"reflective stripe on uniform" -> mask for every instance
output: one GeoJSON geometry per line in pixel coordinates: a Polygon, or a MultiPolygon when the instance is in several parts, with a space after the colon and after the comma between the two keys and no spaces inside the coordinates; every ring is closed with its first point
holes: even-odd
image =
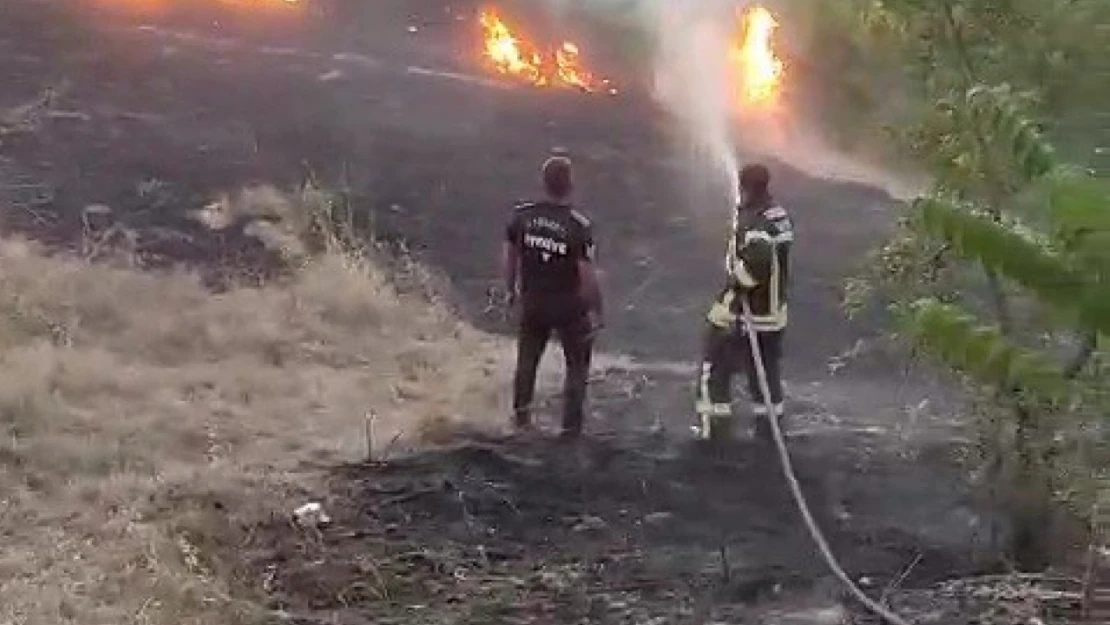
{"type": "Polygon", "coordinates": [[[768,233],[761,230],[749,230],[745,233],[744,240],[745,244],[755,241],[773,242],[773,237],[768,233]]]}
{"type": "Polygon", "coordinates": [[[766,231],[760,230],[751,230],[745,233],[744,242],[746,244],[754,241],[758,241],[776,244],[791,242],[795,239],[792,231],[787,231],[776,235],[772,235],[766,231]]]}
{"type": "Polygon", "coordinates": [[[776,235],[772,235],[766,231],[758,230],[752,230],[745,234],[745,244],[754,241],[759,241],[776,244],[791,242],[795,239],[792,231],[787,231],[776,235]]]}
{"type": "Polygon", "coordinates": [[[702,416],[732,416],[732,406],[728,403],[716,403],[705,401],[698,401],[695,406],[696,413],[702,416]]]}
{"type": "MultiPolygon", "coordinates": [[[[734,327],[737,321],[737,315],[732,309],[732,303],[736,296],[734,292],[729,291],[719,300],[714,302],[706,316],[709,323],[718,328],[727,329],[734,327]]],[[[751,325],[756,331],[776,331],[784,329],[788,323],[788,307],[786,303],[782,303],[774,308],[772,314],[760,315],[752,314],[751,325]]]]}
{"type": "Polygon", "coordinates": [[[766,231],[758,230],[752,230],[745,233],[745,244],[755,241],[768,242],[766,243],[777,244],[791,242],[795,239],[792,231],[787,231],[776,235],[772,235],[766,231]]]}
{"type": "Polygon", "coordinates": [[[709,401],[709,389],[708,385],[712,366],[710,362],[703,362],[700,369],[699,375],[697,395],[697,406],[709,401]]]}
{"type": "Polygon", "coordinates": [[[735,235],[729,238],[726,252],[725,265],[726,271],[731,275],[733,271],[733,265],[736,259],[737,255],[736,240],[735,235]]]}
{"type": "Polygon", "coordinates": [[[711,434],[711,420],[715,417],[732,417],[732,408],[730,403],[714,402],[710,401],[709,381],[712,370],[712,362],[703,362],[700,370],[697,393],[698,398],[695,404],[695,411],[699,418],[698,436],[708,439],[711,434]]]}
{"type": "Polygon", "coordinates": [[[776,331],[784,329],[787,325],[788,321],[788,308],[786,304],[781,304],[774,313],[767,315],[752,315],[752,327],[758,331],[776,331]]]}
{"type": "MultiPolygon", "coordinates": [[[[763,403],[752,403],[752,413],[758,416],[764,416],[768,414],[766,405],[763,403]]],[[[773,405],[774,415],[780,417],[784,415],[784,403],[777,403],[773,405]]]]}
{"type": "Polygon", "coordinates": [[[704,440],[709,440],[712,436],[712,416],[705,414],[701,414],[699,417],[699,425],[695,428],[698,437],[704,440]]]}
{"type": "Polygon", "coordinates": [[[774,250],[771,257],[772,263],[770,281],[770,295],[768,303],[768,312],[773,313],[780,310],[781,293],[780,292],[781,281],[780,272],[781,272],[780,261],[778,251],[774,250]]]}
{"type": "Polygon", "coordinates": [[[775,220],[782,219],[789,216],[783,207],[776,205],[766,209],[763,213],[764,218],[771,220],[775,220]]]}
{"type": "Polygon", "coordinates": [[[743,286],[749,288],[757,286],[758,282],[748,269],[743,260],[735,258],[732,263],[732,268],[731,275],[743,286]]]}

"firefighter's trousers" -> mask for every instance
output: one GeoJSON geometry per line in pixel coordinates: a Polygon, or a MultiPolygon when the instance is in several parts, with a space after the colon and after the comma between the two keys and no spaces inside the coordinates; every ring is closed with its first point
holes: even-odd
{"type": "MultiPolygon", "coordinates": [[[[726,326],[708,323],[696,392],[696,407],[700,423],[701,436],[709,438],[713,423],[725,422],[730,428],[733,415],[731,389],[734,375],[742,370],[746,375],[748,394],[751,404],[751,412],[759,419],[768,414],[748,337],[742,319],[726,326]]],[[[776,418],[782,416],[784,409],[783,386],[781,368],[784,330],[770,331],[757,331],[757,340],[776,418]]]]}

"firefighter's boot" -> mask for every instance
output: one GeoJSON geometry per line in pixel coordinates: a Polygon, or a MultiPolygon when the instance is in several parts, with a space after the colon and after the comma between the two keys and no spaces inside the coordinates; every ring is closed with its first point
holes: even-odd
{"type": "Polygon", "coordinates": [[[733,440],[735,436],[735,422],[732,416],[711,416],[708,421],[708,431],[707,440],[716,443],[721,443],[733,440]]]}
{"type": "Polygon", "coordinates": [[[735,420],[731,414],[707,414],[703,412],[699,417],[699,423],[694,429],[698,439],[709,442],[718,443],[732,440],[735,436],[735,420]]]}
{"type": "MultiPolygon", "coordinates": [[[[774,436],[771,423],[772,418],[782,431],[784,423],[784,412],[782,404],[775,404],[773,415],[768,415],[766,406],[760,405],[754,407],[754,436],[757,440],[774,445],[774,436]]],[[[782,433],[785,438],[785,431],[782,433]]]]}
{"type": "Polygon", "coordinates": [[[730,379],[727,371],[723,371],[718,359],[708,358],[701,364],[696,392],[696,410],[698,421],[694,428],[696,436],[701,440],[714,442],[731,439],[735,428],[732,406],[728,391],[730,379]]]}

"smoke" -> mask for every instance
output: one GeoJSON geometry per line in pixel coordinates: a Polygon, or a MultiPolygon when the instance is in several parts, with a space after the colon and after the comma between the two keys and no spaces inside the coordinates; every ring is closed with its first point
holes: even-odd
{"type": "Polygon", "coordinates": [[[576,10],[585,9],[624,23],[647,35],[650,43],[655,98],[673,118],[672,128],[677,154],[693,174],[681,181],[689,184],[690,201],[693,206],[711,202],[720,206],[736,200],[738,181],[738,165],[732,132],[731,104],[729,91],[729,48],[736,24],[736,0],[575,0],[540,0],[553,12],[560,13],[573,4],[576,10]]]}
{"type": "MultiPolygon", "coordinates": [[[[899,176],[833,148],[816,124],[790,105],[775,110],[747,111],[736,108],[740,103],[731,89],[735,68],[729,68],[731,47],[736,43],[738,11],[755,3],[744,0],[582,0],[589,6],[624,7],[656,44],[653,60],[656,98],[674,118],[680,130],[679,145],[688,148],[687,159],[698,173],[693,182],[702,186],[696,190],[719,198],[722,190],[735,202],[738,184],[737,147],[745,153],[769,156],[816,177],[864,184],[883,189],[894,198],[903,199],[917,195],[925,187],[922,181],[899,176]]],[[[764,0],[759,3],[774,11],[775,0],[764,0]]],[[[705,202],[705,194],[691,203],[695,207],[705,202]]]]}
{"type": "MultiPolygon", "coordinates": [[[[693,173],[682,181],[690,184],[690,206],[709,206],[711,211],[736,198],[738,183],[738,151],[772,157],[816,177],[862,183],[882,188],[895,197],[910,197],[921,187],[920,181],[906,181],[829,146],[815,123],[800,117],[800,111],[787,108],[773,113],[738,111],[733,92],[729,54],[736,35],[738,10],[752,3],[747,0],[539,0],[556,12],[586,9],[618,20],[646,34],[651,42],[655,98],[674,119],[675,148],[693,173]]],[[[774,11],[774,0],[759,2],[774,11]]]]}
{"type": "Polygon", "coordinates": [[[736,201],[738,166],[730,125],[731,106],[728,89],[728,52],[731,33],[730,20],[714,19],[721,12],[713,10],[713,6],[691,0],[646,0],[640,4],[640,17],[656,43],[654,62],[655,96],[673,116],[679,128],[679,145],[687,148],[689,158],[702,179],[697,181],[706,190],[723,183],[732,200],[736,201]]]}

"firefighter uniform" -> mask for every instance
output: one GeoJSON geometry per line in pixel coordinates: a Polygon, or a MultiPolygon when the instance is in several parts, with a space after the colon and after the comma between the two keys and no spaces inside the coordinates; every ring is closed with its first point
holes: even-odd
{"type": "Polygon", "coordinates": [[[708,322],[696,393],[696,411],[699,417],[699,433],[705,439],[727,434],[733,423],[731,386],[733,376],[740,369],[745,369],[752,413],[757,417],[757,431],[766,432],[767,406],[762,393],[744,320],[743,299],[747,298],[773,405],[776,419],[783,415],[783,387],[781,371],[783,337],[787,324],[787,300],[790,252],[794,236],[793,222],[786,210],[767,196],[752,205],[741,205],[736,208],[725,263],[728,282],[714,301],[707,315],[708,322]]]}

